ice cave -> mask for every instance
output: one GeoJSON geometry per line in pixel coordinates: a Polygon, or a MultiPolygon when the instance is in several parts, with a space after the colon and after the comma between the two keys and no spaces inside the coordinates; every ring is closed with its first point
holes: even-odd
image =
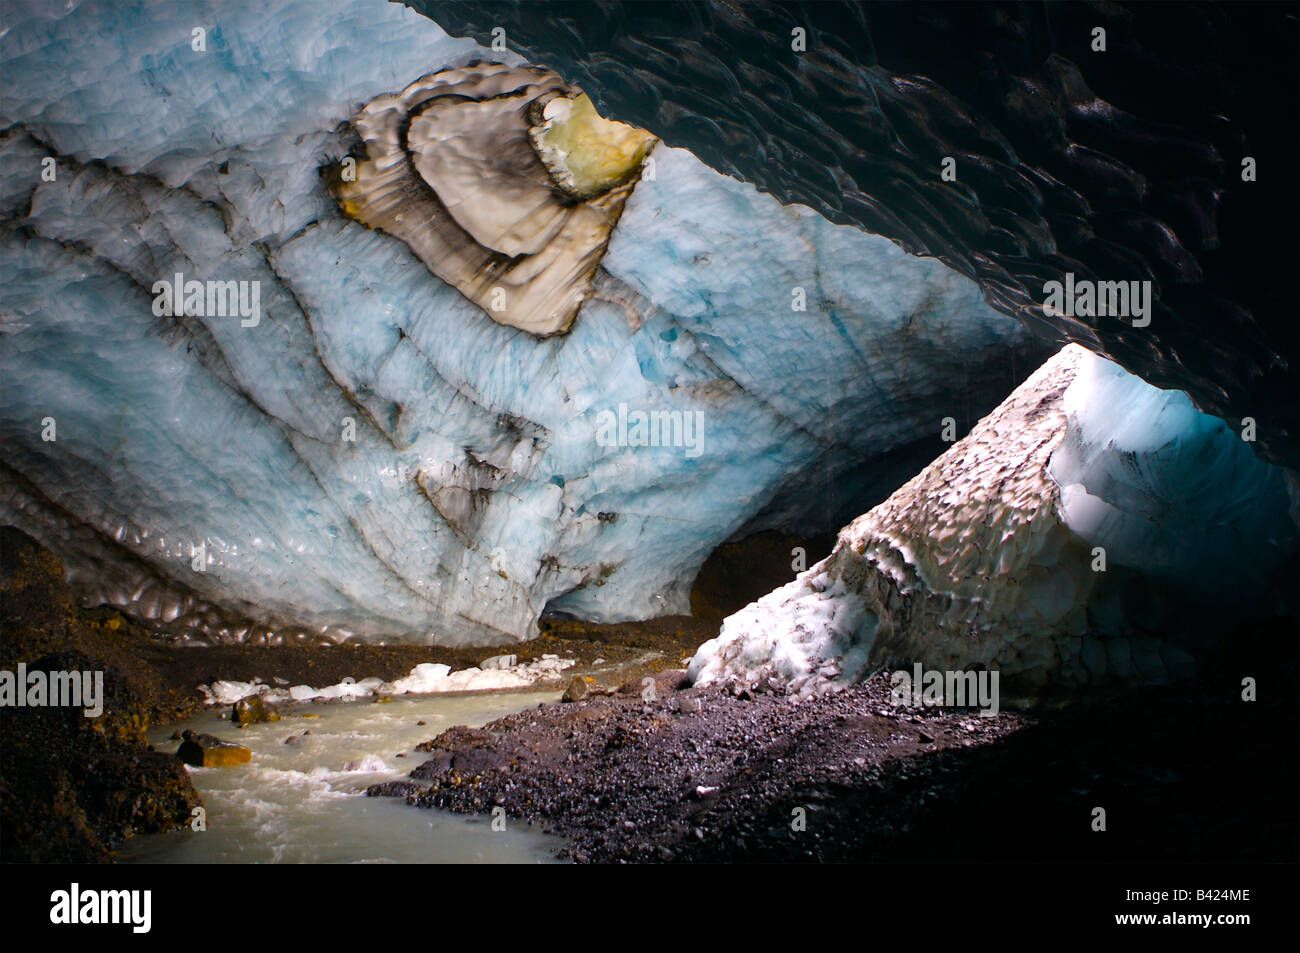
{"type": "Polygon", "coordinates": [[[1296,651],[1300,541],[1300,339],[1295,282],[1297,19],[1293,5],[1009,3],[264,0],[8,0],[0,20],[0,817],[4,860],[17,862],[642,861],[1297,860],[1296,651]],[[1222,811],[1225,776],[1267,784],[1265,803],[1222,811]],[[926,670],[938,685],[996,686],[993,706],[919,691],[926,670]],[[1075,804],[1107,804],[1115,832],[1093,839],[1075,804]],[[808,805],[827,836],[801,842],[788,805],[808,805]],[[1261,765],[1262,737],[1276,728],[1285,764],[1261,765]],[[891,675],[916,671],[917,695],[890,695],[891,675]],[[71,779],[51,750],[84,764],[71,779]]]}

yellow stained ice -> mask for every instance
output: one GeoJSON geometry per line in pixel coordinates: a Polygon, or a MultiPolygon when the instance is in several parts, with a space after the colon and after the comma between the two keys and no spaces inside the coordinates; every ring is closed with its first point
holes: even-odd
{"type": "Polygon", "coordinates": [[[548,166],[565,188],[580,196],[597,195],[625,182],[640,166],[656,138],[645,131],[631,125],[602,118],[584,92],[571,100],[552,100],[547,109],[547,122],[539,137],[539,147],[548,166]]]}

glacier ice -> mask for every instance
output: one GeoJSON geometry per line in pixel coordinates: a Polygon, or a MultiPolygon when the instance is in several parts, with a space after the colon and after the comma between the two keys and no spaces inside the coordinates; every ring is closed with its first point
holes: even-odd
{"type": "Polygon", "coordinates": [[[1069,424],[1064,441],[1052,457],[1050,473],[1061,489],[1061,509],[1065,522],[1092,545],[1104,547],[1110,561],[1133,567],[1223,605],[1235,599],[1243,606],[1251,605],[1285,558],[1294,551],[1295,539],[1287,514],[1290,506],[1285,469],[1260,464],[1249,443],[1219,418],[1198,412],[1185,392],[1155,389],[1108,360],[1082,351],[1076,376],[1061,403],[1069,424]]]}
{"type": "Polygon", "coordinates": [[[0,479],[0,521],[24,528],[62,556],[87,602],[117,605],[192,639],[371,638],[478,644],[530,638],[544,608],[611,622],[686,611],[689,583],[708,553],[742,527],[810,503],[787,489],[798,474],[816,468],[832,483],[849,467],[935,434],[941,417],[1002,397],[1005,367],[1028,346],[1023,328],[985,305],[975,284],[946,267],[713,172],[684,150],[656,149],[656,176],[634,190],[570,333],[544,340],[497,323],[426,269],[403,243],[343,217],[320,174],[354,147],[346,126],[361,104],[430,72],[493,55],[390,3],[285,0],[239,9],[217,4],[90,3],[9,5],[0,46],[0,479]],[[189,281],[259,281],[261,318],[155,314],[152,287],[180,272],[189,281]],[[704,442],[698,457],[673,446],[606,446],[596,439],[598,418],[619,408],[703,414],[704,442]],[[191,48],[195,26],[206,25],[206,52],[191,48]],[[55,180],[43,180],[44,158],[55,158],[55,180]]]}
{"type": "Polygon", "coordinates": [[[1191,674],[1198,653],[1226,622],[1268,615],[1267,589],[1296,555],[1298,537],[1284,470],[1258,460],[1241,437],[1222,421],[1197,411],[1183,392],[1159,390],[1075,344],[1051,359],[960,441],[885,501],[842,530],[833,554],[785,585],[726,619],[719,635],[701,647],[687,669],[693,681],[809,694],[861,679],[886,665],[919,663],[940,670],[997,669],[1012,691],[1028,697],[1087,685],[1161,682],[1191,674]]]}

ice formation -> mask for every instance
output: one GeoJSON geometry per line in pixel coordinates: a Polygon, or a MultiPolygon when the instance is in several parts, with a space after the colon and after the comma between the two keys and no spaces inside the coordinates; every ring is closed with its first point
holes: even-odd
{"type": "MultiPolygon", "coordinates": [[[[389,2],[282,0],[244,9],[107,2],[7,6],[0,44],[0,468],[0,522],[21,526],[63,557],[85,599],[158,620],[179,637],[214,640],[357,637],[476,644],[528,639],[546,607],[608,622],[686,611],[689,585],[705,557],[732,534],[819,504],[788,487],[809,471],[833,485],[853,466],[937,434],[943,417],[990,406],[1010,389],[1005,371],[1027,338],[1019,324],[985,306],[977,285],[946,267],[713,172],[685,151],[655,148],[656,176],[636,184],[570,332],[544,339],[499,323],[427,269],[406,243],[344,217],[321,175],[358,148],[346,130],[363,104],[408,87],[415,79],[492,55],[389,2]],[[598,440],[598,420],[623,405],[634,411],[704,415],[702,450],[598,440]],[[258,316],[159,312],[153,288],[181,274],[184,282],[258,282],[258,316]]],[[[573,128],[552,142],[565,153],[586,134],[573,128]]],[[[574,180],[600,181],[600,169],[582,168],[574,180]]]]}
{"type": "MultiPolygon", "coordinates": [[[[1276,118],[1300,113],[1294,10],[1280,4],[1231,15],[1190,16],[1181,4],[1142,4],[1138,16],[1124,4],[918,3],[738,3],[733,0],[695,0],[684,17],[642,0],[605,0],[600,15],[557,16],[551,3],[509,3],[508,46],[589,91],[603,114],[651,129],[667,144],[688,149],[710,166],[841,222],[854,222],[976,277],[997,306],[1105,356],[1157,387],[1185,389],[1203,411],[1232,421],[1248,415],[1257,420],[1256,453],[1293,470],[1300,465],[1300,363],[1295,286],[1276,277],[1293,271],[1297,254],[1289,212],[1297,205],[1292,177],[1245,182],[1237,156],[1294,153],[1294,129],[1276,118]],[[1069,272],[1101,280],[1151,280],[1153,314],[1148,329],[1095,315],[1044,313],[1043,284],[1069,272]],[[1117,55],[1098,55],[1087,41],[1100,26],[1117,55]],[[807,29],[807,48],[790,55],[791,26],[807,29]],[[952,176],[936,174],[941,157],[955,165],[952,176]]],[[[456,35],[488,37],[504,22],[500,0],[404,0],[456,35]]]]}
{"type": "Polygon", "coordinates": [[[1106,360],[1071,344],[1048,362],[966,436],[888,499],[843,529],[834,553],[786,585],[726,619],[718,637],[702,646],[688,668],[693,681],[804,694],[861,679],[886,665],[919,663],[941,670],[997,669],[1014,692],[1032,695],[1084,685],[1161,682],[1189,674],[1213,624],[1263,610],[1261,595],[1296,552],[1297,532],[1283,470],[1259,461],[1238,433],[1194,408],[1185,393],[1155,389],[1106,360]]]}
{"type": "Polygon", "coordinates": [[[575,95],[554,72],[489,63],[431,73],[397,94],[378,96],[363,107],[355,123],[368,155],[359,165],[348,156],[335,172],[334,190],[347,215],[402,239],[433,273],[453,285],[497,321],[541,336],[566,331],[593,290],[593,276],[653,138],[638,129],[599,118],[585,95],[575,95]]]}

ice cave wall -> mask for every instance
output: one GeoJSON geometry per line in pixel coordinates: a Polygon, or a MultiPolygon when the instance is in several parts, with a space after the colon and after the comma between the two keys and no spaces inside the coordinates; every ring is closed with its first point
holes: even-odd
{"type": "Polygon", "coordinates": [[[343,218],[324,186],[322,170],[355,146],[346,123],[362,103],[430,71],[492,54],[393,4],[286,0],[261,5],[92,3],[8,5],[0,56],[0,514],[63,555],[86,601],[118,605],[196,639],[369,636],[465,643],[526,639],[546,606],[609,621],[685,611],[688,586],[707,553],[762,511],[776,518],[808,504],[781,489],[813,465],[831,482],[849,463],[907,446],[1003,396],[1027,338],[1021,326],[986,307],[976,285],[946,267],[713,172],[684,150],[656,149],[656,176],[635,187],[597,274],[597,290],[565,335],[544,339],[498,324],[434,275],[398,240],[343,218]],[[257,282],[257,313],[219,317],[157,313],[156,282],[187,280],[257,282]],[[609,446],[598,422],[619,410],[689,414],[702,423],[699,446],[609,446]]]}

